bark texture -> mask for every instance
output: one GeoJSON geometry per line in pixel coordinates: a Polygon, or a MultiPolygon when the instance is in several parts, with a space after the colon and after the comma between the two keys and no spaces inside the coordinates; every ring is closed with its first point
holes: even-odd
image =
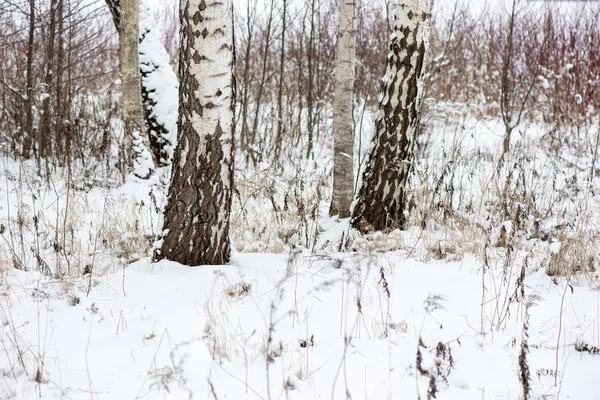
{"type": "Polygon", "coordinates": [[[383,81],[378,115],[376,119],[374,142],[362,180],[354,209],[352,222],[354,226],[363,232],[391,228],[404,227],[406,221],[407,181],[412,168],[412,160],[422,96],[422,79],[426,46],[427,25],[430,17],[431,3],[425,0],[409,0],[397,4],[394,20],[394,30],[391,40],[386,71],[383,81]]]}
{"type": "MultiPolygon", "coordinates": [[[[176,74],[172,71],[169,61],[169,56],[161,41],[159,29],[149,7],[148,0],[139,0],[139,44],[138,48],[141,79],[141,93],[145,122],[150,149],[156,167],[164,167],[170,165],[176,134],[175,124],[177,110],[168,109],[171,103],[169,99],[172,95],[177,95],[178,83],[176,74]]],[[[120,32],[121,0],[105,0],[111,13],[115,29],[120,32]]]]}
{"type": "Polygon", "coordinates": [[[142,98],[140,92],[141,83],[138,52],[139,32],[139,0],[122,0],[120,9],[119,40],[121,83],[123,103],[124,136],[128,159],[127,164],[136,177],[146,179],[151,175],[154,166],[151,155],[148,150],[148,140],[145,134],[146,130],[142,105],[142,98]]]}
{"type": "Polygon", "coordinates": [[[338,31],[337,52],[337,59],[335,69],[335,88],[333,110],[333,131],[334,153],[333,188],[332,200],[329,212],[330,216],[338,215],[342,218],[350,217],[350,207],[354,190],[353,165],[353,94],[356,58],[356,0],[340,0],[340,19],[338,31]]]}
{"type": "Polygon", "coordinates": [[[235,92],[234,63],[233,15],[231,2],[222,0],[181,0],[180,18],[181,22],[180,75],[178,141],[173,159],[171,183],[164,218],[165,235],[159,258],[165,258],[187,265],[226,264],[230,257],[229,231],[233,176],[233,135],[235,92]]]}

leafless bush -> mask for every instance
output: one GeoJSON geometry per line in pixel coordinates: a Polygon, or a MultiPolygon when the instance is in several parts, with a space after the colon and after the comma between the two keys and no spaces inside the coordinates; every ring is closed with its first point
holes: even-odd
{"type": "MultiPolygon", "coordinates": [[[[473,104],[480,116],[500,116],[503,107],[506,116],[524,105],[525,118],[547,122],[553,121],[566,125],[589,123],[600,108],[599,97],[595,95],[600,81],[600,46],[599,10],[595,5],[579,7],[575,12],[566,13],[550,6],[537,8],[526,2],[516,2],[516,15],[512,22],[512,42],[510,52],[507,46],[511,13],[511,7],[500,8],[477,15],[470,11],[467,5],[458,8],[451,20],[433,24],[431,38],[431,61],[428,66],[427,95],[434,98],[439,102],[473,104]]],[[[511,124],[517,119],[514,114],[511,124]]]]}

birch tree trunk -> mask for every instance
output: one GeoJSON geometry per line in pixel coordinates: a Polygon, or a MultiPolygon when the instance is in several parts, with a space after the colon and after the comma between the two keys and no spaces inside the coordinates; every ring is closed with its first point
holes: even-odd
{"type": "Polygon", "coordinates": [[[56,33],[56,17],[58,6],[58,0],[51,0],[50,5],[50,19],[48,29],[48,43],[46,51],[44,87],[45,95],[42,101],[42,112],[39,133],[39,150],[38,157],[44,158],[50,155],[52,149],[50,137],[53,131],[52,127],[53,123],[50,107],[55,70],[54,61],[55,50],[54,46],[56,33]]]}
{"type": "MultiPolygon", "coordinates": [[[[141,98],[144,115],[146,132],[149,140],[149,147],[157,167],[162,167],[170,165],[176,134],[176,119],[177,109],[172,109],[171,97],[177,96],[178,88],[177,76],[172,69],[169,62],[169,56],[161,40],[159,30],[149,8],[148,0],[139,0],[139,21],[138,25],[139,33],[139,44],[138,48],[141,79],[141,98]]],[[[111,14],[116,29],[120,32],[121,18],[121,0],[105,0],[111,14]]]]}
{"type": "Polygon", "coordinates": [[[250,0],[246,0],[246,10],[247,16],[245,28],[246,28],[246,45],[244,55],[244,64],[241,93],[241,121],[240,144],[242,151],[249,155],[250,153],[247,143],[250,141],[248,123],[249,100],[250,82],[249,76],[250,70],[250,58],[252,47],[252,42],[254,31],[254,17],[256,14],[256,1],[251,9],[250,0]]]}
{"type": "MultiPolygon", "coordinates": [[[[274,12],[275,0],[271,0],[269,15],[267,22],[264,50],[262,61],[262,68],[260,81],[256,100],[255,111],[251,136],[251,145],[254,146],[256,142],[256,135],[259,125],[260,114],[263,94],[267,81],[267,74],[269,51],[271,45],[272,27],[274,12]]],[[[257,161],[255,157],[252,157],[255,166],[257,161]]],[[[249,149],[250,154],[253,154],[254,148],[249,149]]]]}
{"type": "Polygon", "coordinates": [[[277,111],[278,109],[277,124],[277,129],[275,139],[274,161],[277,165],[279,163],[279,159],[283,134],[283,102],[284,80],[285,65],[286,35],[287,0],[283,0],[282,9],[282,24],[281,39],[280,58],[278,90],[277,111]]]}
{"type": "Polygon", "coordinates": [[[356,0],[340,0],[340,19],[338,31],[337,52],[337,59],[335,69],[335,88],[333,110],[334,169],[333,176],[333,194],[329,212],[330,216],[338,215],[342,218],[350,217],[350,207],[353,195],[354,182],[353,175],[353,94],[356,57],[356,0]]]}
{"type": "Polygon", "coordinates": [[[426,45],[427,25],[430,18],[431,0],[401,0],[396,9],[386,71],[383,81],[378,114],[376,121],[374,142],[362,180],[353,212],[352,224],[362,232],[398,227],[403,228],[406,222],[407,181],[413,165],[412,160],[422,96],[422,82],[426,45]]]}
{"type": "Polygon", "coordinates": [[[56,97],[56,112],[57,118],[56,122],[55,153],[60,165],[68,164],[70,168],[70,151],[68,151],[68,144],[63,123],[66,119],[67,111],[64,106],[64,95],[65,97],[63,83],[65,51],[64,22],[64,0],[58,0],[57,21],[58,19],[57,34],[57,54],[56,77],[56,85],[55,89],[56,97]]]}
{"type": "Polygon", "coordinates": [[[139,0],[121,0],[119,39],[121,83],[123,103],[124,136],[127,158],[127,165],[136,177],[145,179],[150,176],[154,168],[152,157],[148,149],[148,140],[145,134],[144,112],[142,106],[142,100],[140,92],[141,87],[138,50],[139,36],[139,0]]]}
{"type": "Polygon", "coordinates": [[[25,102],[26,112],[25,128],[21,135],[22,147],[21,149],[23,157],[27,159],[31,156],[31,150],[33,146],[34,127],[33,118],[33,68],[34,46],[35,24],[35,0],[29,0],[29,15],[28,38],[27,54],[26,75],[26,98],[25,102]]]}
{"type": "Polygon", "coordinates": [[[228,263],[230,256],[229,231],[233,176],[233,143],[235,98],[233,20],[232,2],[221,0],[181,0],[180,11],[181,28],[179,112],[178,127],[178,141],[173,159],[172,174],[168,200],[164,216],[164,241],[158,258],[166,258],[186,265],[219,264],[228,263]]]}
{"type": "Polygon", "coordinates": [[[313,63],[314,65],[314,50],[315,46],[314,42],[315,30],[315,15],[316,13],[315,0],[312,0],[310,10],[310,31],[307,52],[308,85],[307,92],[307,123],[308,139],[306,157],[308,161],[312,152],[313,142],[314,117],[313,96],[314,74],[313,63]]]}

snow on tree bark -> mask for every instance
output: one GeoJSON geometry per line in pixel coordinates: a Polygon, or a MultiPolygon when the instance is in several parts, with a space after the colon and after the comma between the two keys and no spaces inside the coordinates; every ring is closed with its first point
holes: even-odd
{"type": "Polygon", "coordinates": [[[356,0],[340,0],[340,19],[338,31],[337,58],[335,69],[335,86],[333,118],[334,162],[333,181],[333,192],[329,215],[338,215],[342,218],[350,217],[350,207],[353,195],[354,186],[353,169],[353,94],[356,58],[356,0]]]}
{"type": "Polygon", "coordinates": [[[222,0],[181,0],[180,9],[181,31],[178,141],[172,163],[172,174],[168,200],[164,216],[164,240],[158,257],[176,261],[186,265],[219,264],[228,263],[230,256],[229,230],[233,175],[233,131],[235,98],[233,16],[232,3],[222,0]]]}
{"type": "Polygon", "coordinates": [[[147,0],[140,0],[140,27],[139,50],[141,81],[141,92],[150,146],[156,165],[162,167],[169,165],[176,139],[178,84],[177,77],[169,62],[170,58],[161,40],[161,31],[151,13],[147,0]]]}
{"type": "MultiPolygon", "coordinates": [[[[141,78],[141,95],[146,128],[149,142],[149,147],[156,165],[162,167],[169,165],[175,144],[176,132],[178,85],[177,77],[170,65],[170,58],[161,40],[161,30],[152,14],[147,0],[139,0],[139,63],[141,78]]],[[[116,29],[120,32],[121,12],[121,0],[105,0],[110,11],[116,29]]]]}
{"type": "Polygon", "coordinates": [[[409,0],[397,4],[394,20],[394,31],[391,38],[390,51],[388,55],[386,72],[383,79],[372,149],[362,179],[352,217],[352,224],[363,232],[370,230],[382,230],[387,228],[404,227],[406,220],[407,181],[412,167],[413,152],[422,97],[422,79],[431,6],[431,0],[409,0]]]}
{"type": "Polygon", "coordinates": [[[123,103],[124,137],[128,160],[127,164],[135,176],[142,179],[148,178],[152,173],[154,166],[151,155],[148,149],[148,140],[145,134],[144,116],[140,91],[141,86],[139,64],[138,48],[139,32],[139,0],[122,0],[120,10],[120,21],[119,40],[121,83],[123,103]]]}

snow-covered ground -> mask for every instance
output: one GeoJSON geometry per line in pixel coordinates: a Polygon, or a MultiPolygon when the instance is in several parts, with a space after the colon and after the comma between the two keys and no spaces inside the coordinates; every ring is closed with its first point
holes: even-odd
{"type": "Polygon", "coordinates": [[[455,119],[440,112],[428,123],[427,147],[422,149],[413,184],[415,199],[410,229],[360,237],[343,221],[326,216],[331,152],[327,145],[317,146],[314,161],[302,160],[303,143],[288,149],[290,162],[278,176],[269,175],[269,162],[252,167],[238,160],[231,236],[236,250],[231,265],[188,267],[166,261],[151,263],[152,243],[161,230],[160,212],[164,203],[166,171],[159,171],[150,183],[130,179],[124,184],[93,162],[69,175],[62,169],[48,178],[38,179],[33,165],[2,158],[0,167],[0,399],[416,399],[523,399],[525,375],[531,399],[600,399],[600,282],[598,276],[598,177],[592,172],[596,135],[554,131],[542,126],[524,126],[514,134],[513,147],[502,166],[498,164],[503,128],[497,120],[455,119]]]}
{"type": "MultiPolygon", "coordinates": [[[[169,262],[151,263],[145,259],[105,276],[63,281],[13,269],[3,272],[2,301],[2,398],[129,399],[207,399],[328,398],[407,399],[427,396],[433,381],[439,399],[521,399],[519,360],[527,299],[535,299],[529,310],[529,351],[527,361],[531,377],[532,398],[600,399],[600,385],[597,380],[600,357],[575,346],[598,350],[600,291],[559,280],[554,284],[541,267],[530,270],[524,282],[525,300],[517,293],[511,303],[512,287],[497,294],[494,287],[488,288],[489,301],[482,306],[482,265],[471,256],[455,262],[419,262],[402,251],[381,251],[374,240],[355,253],[318,257],[302,251],[285,254],[236,254],[231,266],[189,268],[169,262]]],[[[491,271],[498,281],[503,279],[499,271],[491,271]]]]}

